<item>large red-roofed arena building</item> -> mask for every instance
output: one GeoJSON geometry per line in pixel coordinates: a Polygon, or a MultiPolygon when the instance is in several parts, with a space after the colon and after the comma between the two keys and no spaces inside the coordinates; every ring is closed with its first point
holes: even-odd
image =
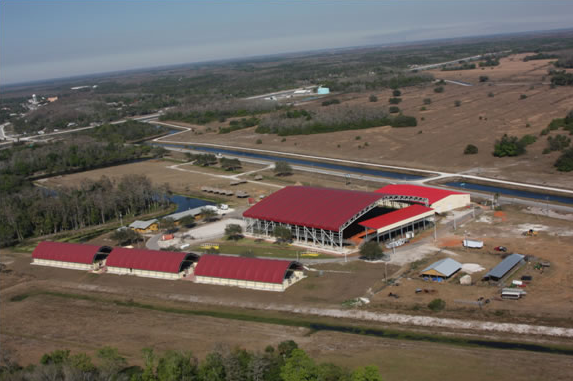
{"type": "Polygon", "coordinates": [[[242,214],[246,222],[246,234],[257,237],[271,237],[277,225],[291,230],[291,234],[295,243],[327,249],[343,250],[345,246],[358,245],[375,237],[378,241],[392,239],[407,232],[422,229],[433,225],[435,209],[432,205],[439,207],[441,212],[469,205],[469,195],[435,188],[415,186],[389,185],[375,192],[369,192],[312,187],[288,186],[263,199],[242,214]]]}

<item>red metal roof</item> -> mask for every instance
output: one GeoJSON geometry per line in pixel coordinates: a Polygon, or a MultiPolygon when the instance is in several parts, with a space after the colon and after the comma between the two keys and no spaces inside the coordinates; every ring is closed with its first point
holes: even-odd
{"type": "Polygon", "coordinates": [[[455,195],[468,194],[466,193],[458,192],[447,190],[428,187],[423,186],[399,184],[392,184],[377,190],[376,192],[387,194],[395,195],[410,196],[415,196],[424,198],[428,198],[430,205],[442,199],[451,195],[455,195]]]}
{"type": "Polygon", "coordinates": [[[365,221],[359,222],[359,225],[369,228],[375,229],[379,229],[399,222],[428,212],[433,211],[433,209],[420,205],[415,204],[408,207],[391,212],[365,221]]]}
{"type": "Polygon", "coordinates": [[[129,268],[141,270],[154,271],[160,272],[175,273],[179,272],[183,261],[193,254],[183,253],[185,252],[176,252],[136,249],[119,248],[114,248],[108,257],[106,262],[106,266],[110,267],[129,268]]]}
{"type": "Polygon", "coordinates": [[[345,190],[310,187],[288,186],[263,199],[243,213],[244,217],[323,229],[327,230],[338,231],[343,224],[360,211],[383,197],[380,193],[345,190]]]}
{"type": "Polygon", "coordinates": [[[287,271],[291,265],[298,263],[291,261],[251,258],[217,255],[202,255],[194,271],[195,276],[200,276],[218,278],[270,283],[282,284],[287,271]]]}
{"type": "Polygon", "coordinates": [[[67,262],[87,264],[94,264],[94,258],[102,246],[68,243],[44,241],[38,244],[34,250],[31,258],[67,262]]]}

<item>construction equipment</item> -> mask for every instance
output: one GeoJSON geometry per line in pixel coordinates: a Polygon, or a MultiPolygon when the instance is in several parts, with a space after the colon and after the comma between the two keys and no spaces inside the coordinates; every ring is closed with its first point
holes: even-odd
{"type": "Polygon", "coordinates": [[[529,229],[528,231],[523,232],[523,235],[526,236],[530,236],[532,237],[537,236],[538,232],[533,229],[529,229]]]}

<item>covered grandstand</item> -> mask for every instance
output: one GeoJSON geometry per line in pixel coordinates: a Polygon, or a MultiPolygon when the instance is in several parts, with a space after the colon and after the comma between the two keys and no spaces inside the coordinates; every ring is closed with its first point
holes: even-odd
{"type": "Polygon", "coordinates": [[[195,278],[195,282],[199,283],[219,285],[226,285],[259,290],[274,291],[283,291],[291,285],[304,278],[303,268],[300,263],[293,261],[253,258],[217,255],[202,255],[194,271],[195,278]]]}
{"type": "MultiPolygon", "coordinates": [[[[309,245],[338,250],[342,250],[345,245],[361,243],[368,239],[368,231],[362,223],[370,221],[374,232],[389,224],[376,223],[375,219],[395,208],[403,208],[415,203],[429,205],[429,199],[413,195],[384,194],[379,192],[370,192],[311,187],[290,186],[282,189],[265,198],[242,214],[246,222],[246,234],[254,236],[272,236],[275,228],[281,226],[290,229],[293,239],[300,244],[309,245]]],[[[433,223],[433,210],[416,205],[422,208],[407,209],[417,213],[406,218],[406,213],[401,212],[402,219],[395,219],[386,237],[390,238],[397,233],[395,228],[402,227],[401,233],[416,227],[415,223],[421,222],[422,226],[433,223]]]]}
{"type": "Polygon", "coordinates": [[[463,207],[469,206],[471,202],[469,193],[465,193],[430,187],[414,185],[398,184],[392,184],[375,191],[387,195],[394,195],[404,197],[409,196],[427,199],[428,201],[425,205],[434,209],[436,213],[443,213],[463,207]]]}
{"type": "Polygon", "coordinates": [[[102,267],[107,257],[113,248],[106,246],[88,245],[68,243],[43,241],[37,245],[32,255],[32,264],[46,266],[88,271],[92,270],[96,270],[102,267]]]}
{"type": "Polygon", "coordinates": [[[198,255],[191,253],[162,251],[121,248],[114,248],[106,261],[106,272],[121,275],[134,275],[138,276],[165,279],[179,279],[189,273],[193,263],[197,261],[198,255]]]}

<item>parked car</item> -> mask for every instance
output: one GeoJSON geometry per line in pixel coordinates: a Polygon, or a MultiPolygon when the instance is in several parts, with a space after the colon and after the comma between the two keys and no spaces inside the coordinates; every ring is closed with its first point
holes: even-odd
{"type": "Polygon", "coordinates": [[[503,246],[498,246],[494,248],[495,251],[506,252],[507,252],[507,248],[503,246]]]}

